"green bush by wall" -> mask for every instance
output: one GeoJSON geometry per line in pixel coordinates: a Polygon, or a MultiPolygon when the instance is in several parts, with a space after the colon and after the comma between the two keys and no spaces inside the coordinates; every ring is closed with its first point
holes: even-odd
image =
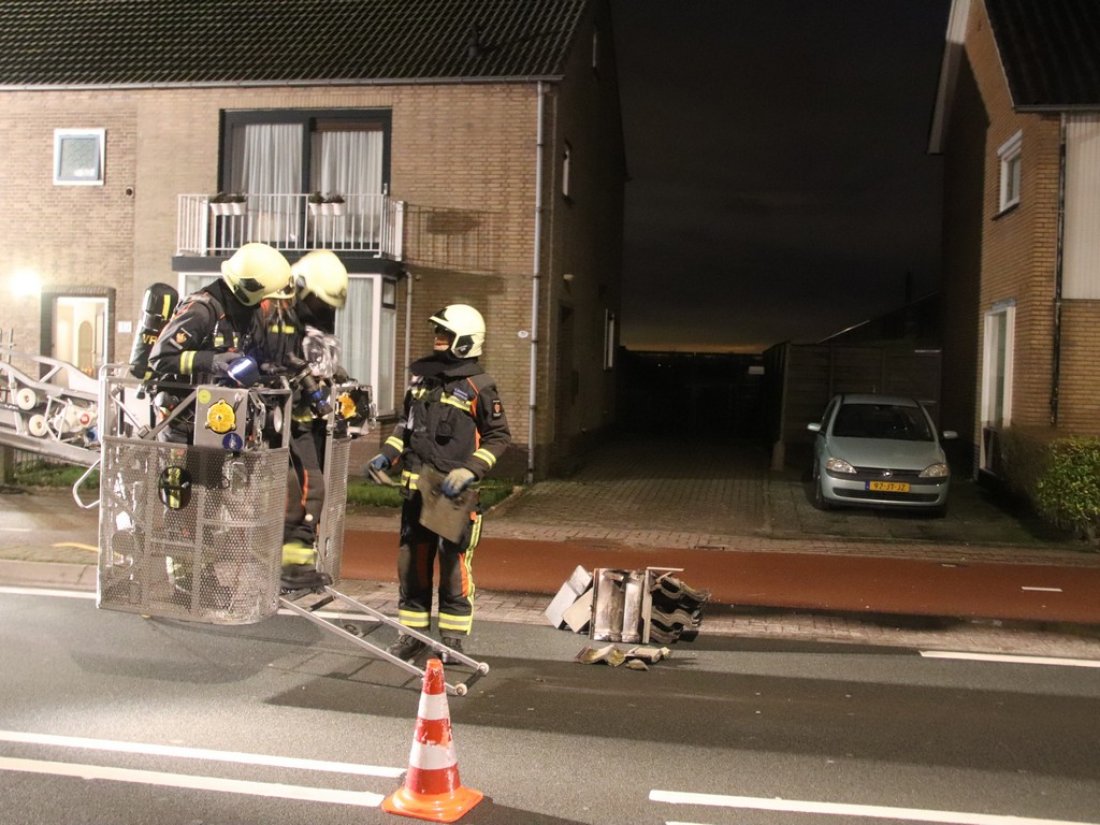
{"type": "Polygon", "coordinates": [[[1057,527],[1072,531],[1100,548],[1100,438],[1062,435],[1050,430],[1037,428],[1012,428],[1002,433],[1002,455],[1006,484],[1011,492],[1026,499],[1042,518],[1057,527]]]}

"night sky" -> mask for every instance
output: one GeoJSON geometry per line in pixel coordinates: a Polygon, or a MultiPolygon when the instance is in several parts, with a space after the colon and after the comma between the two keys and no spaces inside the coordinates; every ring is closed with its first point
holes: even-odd
{"type": "Polygon", "coordinates": [[[950,0],[611,0],[630,181],[626,187],[622,343],[632,350],[761,351],[784,340],[813,341],[905,303],[907,273],[914,299],[935,291],[939,262],[941,161],[925,151],[950,0]]]}

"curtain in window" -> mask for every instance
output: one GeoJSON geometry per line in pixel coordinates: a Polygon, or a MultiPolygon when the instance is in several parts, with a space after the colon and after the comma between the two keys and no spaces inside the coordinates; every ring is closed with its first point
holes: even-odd
{"type": "Polygon", "coordinates": [[[362,383],[372,383],[371,361],[373,333],[373,313],[375,297],[375,281],[370,278],[351,278],[349,282],[348,297],[345,308],[337,312],[336,325],[336,334],[341,343],[343,365],[351,377],[362,383]]]}
{"type": "Polygon", "coordinates": [[[370,242],[377,239],[381,220],[379,199],[355,196],[382,194],[383,133],[378,131],[322,131],[312,134],[312,147],[311,190],[320,192],[326,196],[338,194],[346,199],[344,217],[332,228],[335,241],[370,242]]]}
{"type": "Polygon", "coordinates": [[[252,124],[234,130],[232,190],[248,194],[249,218],[252,228],[249,237],[276,243],[284,243],[296,239],[299,233],[301,203],[299,198],[302,174],[302,126],[298,124],[252,124]]]}

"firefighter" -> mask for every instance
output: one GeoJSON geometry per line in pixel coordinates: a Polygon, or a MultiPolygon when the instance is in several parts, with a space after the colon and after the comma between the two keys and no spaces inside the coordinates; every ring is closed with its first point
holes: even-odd
{"type": "Polygon", "coordinates": [[[244,357],[252,342],[257,307],[264,296],[287,287],[291,276],[290,265],[280,252],[264,243],[248,243],[239,248],[221,267],[221,278],[184,299],[161,332],[150,353],[149,360],[154,376],[160,379],[180,380],[192,383],[214,383],[229,375],[230,366],[244,357]]]}
{"type": "Polygon", "coordinates": [[[329,250],[316,250],[305,255],[291,267],[292,277],[286,289],[265,298],[260,307],[262,352],[265,371],[287,373],[295,389],[290,437],[291,466],[289,470],[282,557],[282,582],[285,589],[306,588],[324,583],[317,569],[316,538],[325,503],[325,485],[321,462],[324,451],[328,415],[331,410],[328,389],[321,384],[332,375],[320,375],[309,354],[315,347],[309,343],[322,334],[313,324],[327,322],[329,331],[335,328],[335,309],[343,307],[347,292],[347,272],[337,256],[329,250]]]}
{"type": "MultiPolygon", "coordinates": [[[[495,382],[478,363],[485,337],[485,323],[479,311],[463,303],[444,307],[429,319],[434,328],[433,353],[413,363],[401,417],[379,452],[369,463],[368,472],[400,468],[405,499],[402,510],[398,564],[400,624],[426,633],[431,625],[434,563],[439,558],[439,605],[437,623],[444,646],[462,652],[462,640],[471,632],[474,591],[471,561],[480,536],[482,516],[475,485],[496,464],[512,440],[495,382]],[[467,488],[473,488],[458,540],[443,537],[420,523],[427,489],[417,486],[429,469],[443,477],[441,493],[450,499],[459,499],[467,488]]],[[[427,645],[404,632],[388,650],[391,654],[410,661],[427,645]]]]}
{"type": "MultiPolygon", "coordinates": [[[[184,299],[161,331],[148,356],[154,381],[175,381],[195,384],[215,383],[234,375],[242,375],[238,370],[253,371],[257,364],[246,354],[254,345],[256,316],[259,304],[265,295],[286,287],[290,280],[290,265],[281,253],[266,244],[251,243],[241,246],[221,267],[221,278],[184,299]]],[[[178,596],[188,597],[192,586],[192,565],[188,560],[165,556],[166,569],[178,596]]],[[[179,419],[161,434],[169,441],[189,442],[195,425],[193,420],[179,419]]],[[[201,572],[220,607],[227,604],[226,588],[214,586],[213,565],[205,564],[201,572]]],[[[221,472],[219,462],[188,456],[208,473],[221,472]]],[[[166,408],[176,400],[169,390],[163,389],[156,394],[166,408]]]]}

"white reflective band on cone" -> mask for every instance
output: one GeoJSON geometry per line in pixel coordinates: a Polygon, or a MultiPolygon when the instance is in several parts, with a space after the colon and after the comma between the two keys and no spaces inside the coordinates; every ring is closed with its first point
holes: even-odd
{"type": "Polygon", "coordinates": [[[456,766],[457,762],[456,753],[452,742],[445,747],[437,745],[414,742],[410,752],[410,764],[422,770],[443,770],[456,766]]]}
{"type": "Polygon", "coordinates": [[[449,710],[445,693],[437,694],[428,694],[422,692],[419,704],[418,717],[423,720],[433,721],[449,719],[449,710]]]}

